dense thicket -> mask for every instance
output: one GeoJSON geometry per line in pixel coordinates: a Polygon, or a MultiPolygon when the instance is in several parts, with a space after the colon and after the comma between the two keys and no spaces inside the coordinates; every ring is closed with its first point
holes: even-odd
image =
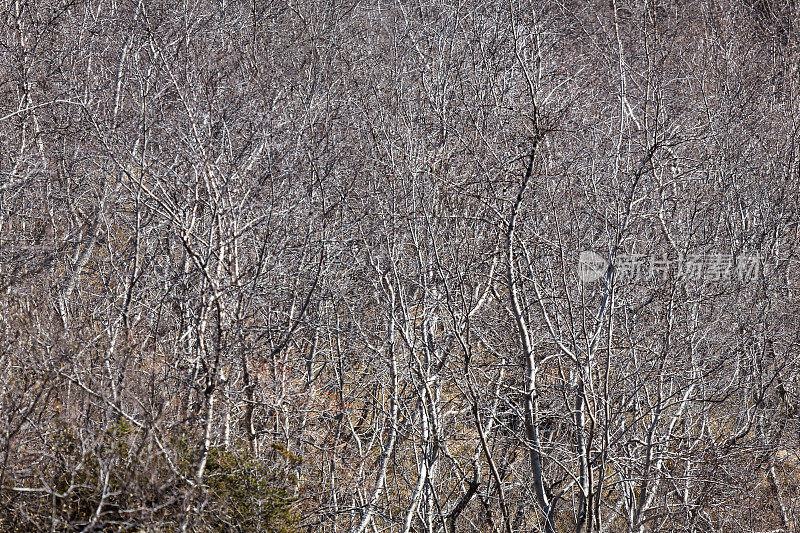
{"type": "Polygon", "coordinates": [[[800,180],[800,18],[793,0],[499,1],[322,1],[2,0],[0,35],[0,529],[10,531],[502,531],[797,531],[800,526],[800,355],[798,244],[800,180]],[[590,283],[579,266],[580,253],[591,249],[609,262],[590,283]]]}

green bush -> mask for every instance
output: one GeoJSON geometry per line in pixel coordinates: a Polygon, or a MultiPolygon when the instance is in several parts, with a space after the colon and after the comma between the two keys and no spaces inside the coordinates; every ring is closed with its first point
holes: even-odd
{"type": "Polygon", "coordinates": [[[289,533],[295,531],[296,517],[292,507],[294,500],[288,492],[296,482],[296,478],[288,470],[301,459],[277,444],[272,446],[269,463],[253,459],[248,452],[230,451],[215,448],[210,451],[206,471],[205,484],[208,490],[210,514],[218,514],[211,523],[223,530],[254,531],[276,533],[289,533]]]}
{"type": "MultiPolygon", "coordinates": [[[[39,488],[35,478],[44,479],[52,492],[0,490],[0,531],[32,531],[37,530],[80,531],[95,518],[93,531],[177,531],[187,518],[191,531],[224,531],[286,533],[297,532],[293,493],[298,481],[290,471],[300,463],[300,458],[278,445],[273,445],[261,460],[254,459],[244,444],[228,450],[214,447],[210,450],[202,487],[192,487],[173,474],[162,455],[143,445],[145,438],[140,430],[122,419],[107,429],[98,440],[89,441],[78,437],[73,429],[65,427],[57,432],[50,444],[50,452],[39,464],[39,474],[27,484],[29,488],[39,488]],[[107,494],[98,517],[94,517],[103,494],[104,485],[107,494]]],[[[184,434],[171,442],[179,467],[189,473],[197,458],[197,450],[190,436],[184,434]]]]}

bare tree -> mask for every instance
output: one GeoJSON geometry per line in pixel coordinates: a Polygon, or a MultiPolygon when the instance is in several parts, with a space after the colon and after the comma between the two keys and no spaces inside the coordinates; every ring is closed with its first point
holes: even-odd
{"type": "Polygon", "coordinates": [[[278,2],[6,1],[0,11],[0,485],[0,528],[23,531],[426,531],[796,531],[800,458],[797,309],[798,152],[797,8],[790,2],[557,2],[278,2]]]}

